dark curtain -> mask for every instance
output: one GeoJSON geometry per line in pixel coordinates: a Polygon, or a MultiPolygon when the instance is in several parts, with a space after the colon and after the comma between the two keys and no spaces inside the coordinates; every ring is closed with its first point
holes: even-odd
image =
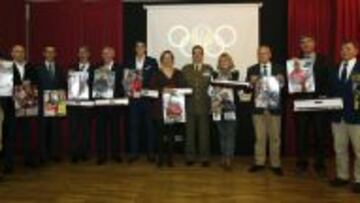
{"type": "Polygon", "coordinates": [[[0,56],[3,55],[8,57],[8,53],[11,47],[15,44],[25,44],[25,9],[24,0],[0,0],[0,26],[1,24],[0,33],[0,56]]]}

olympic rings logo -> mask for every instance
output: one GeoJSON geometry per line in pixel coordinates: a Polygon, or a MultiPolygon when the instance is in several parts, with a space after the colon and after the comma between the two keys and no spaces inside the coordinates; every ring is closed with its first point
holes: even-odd
{"type": "Polygon", "coordinates": [[[222,25],[218,27],[214,30],[208,26],[204,25],[200,25],[193,27],[190,31],[190,29],[182,25],[176,25],[171,28],[168,32],[167,36],[168,42],[171,46],[178,49],[184,56],[189,57],[191,56],[191,46],[197,44],[201,45],[205,49],[206,55],[213,58],[217,58],[225,49],[230,47],[234,45],[237,41],[237,34],[235,29],[230,25],[222,25]]]}

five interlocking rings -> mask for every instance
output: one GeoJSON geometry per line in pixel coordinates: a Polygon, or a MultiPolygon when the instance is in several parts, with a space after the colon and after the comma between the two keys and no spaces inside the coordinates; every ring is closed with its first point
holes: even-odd
{"type": "Polygon", "coordinates": [[[187,27],[183,25],[177,25],[172,27],[167,34],[168,42],[171,46],[178,49],[184,56],[189,57],[191,56],[191,46],[197,44],[203,46],[207,56],[214,58],[216,58],[223,52],[228,48],[236,44],[237,38],[237,33],[234,27],[224,24],[226,25],[221,25],[214,29],[206,25],[198,25],[192,28],[191,30],[187,27]]]}

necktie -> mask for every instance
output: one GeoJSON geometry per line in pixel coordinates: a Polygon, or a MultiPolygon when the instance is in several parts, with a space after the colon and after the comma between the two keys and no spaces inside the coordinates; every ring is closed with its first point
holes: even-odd
{"type": "Polygon", "coordinates": [[[347,79],[347,70],[348,64],[346,61],[343,65],[343,67],[340,77],[340,79],[342,83],[346,83],[347,79]]]}
{"type": "Polygon", "coordinates": [[[263,77],[268,76],[268,70],[267,65],[263,65],[263,77]]]}
{"type": "Polygon", "coordinates": [[[53,63],[50,63],[48,68],[49,74],[50,72],[50,76],[53,80],[54,76],[54,72],[55,72],[53,63]]]}

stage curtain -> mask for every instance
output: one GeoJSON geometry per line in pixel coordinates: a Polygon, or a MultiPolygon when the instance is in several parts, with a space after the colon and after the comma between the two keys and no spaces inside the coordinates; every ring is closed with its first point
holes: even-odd
{"type": "Polygon", "coordinates": [[[15,44],[25,44],[25,9],[24,0],[0,0],[0,16],[1,14],[0,23],[1,26],[0,31],[0,51],[3,55],[7,55],[11,47],[15,44]]]}
{"type": "Polygon", "coordinates": [[[336,24],[334,45],[335,49],[333,54],[336,62],[339,62],[340,56],[339,52],[342,42],[346,40],[354,40],[360,42],[360,0],[336,0],[336,21],[335,19],[336,24]]]}
{"type": "MultiPolygon", "coordinates": [[[[111,46],[115,48],[117,54],[116,61],[122,63],[123,31],[123,4],[121,0],[56,0],[42,1],[32,0],[30,3],[31,12],[30,27],[30,57],[32,62],[39,63],[43,61],[42,51],[44,46],[49,45],[57,47],[58,53],[57,61],[61,66],[65,70],[69,69],[71,65],[77,63],[77,51],[79,46],[86,45],[91,49],[92,55],[92,62],[96,63],[100,62],[100,55],[101,49],[105,46],[111,46]]],[[[67,123],[67,119],[64,119],[62,131],[63,136],[64,152],[68,150],[69,140],[69,132],[67,123]]],[[[121,120],[119,124],[121,140],[125,140],[125,133],[124,120],[121,120]]],[[[92,129],[92,142],[94,147],[95,128],[93,124],[92,129]]]]}

